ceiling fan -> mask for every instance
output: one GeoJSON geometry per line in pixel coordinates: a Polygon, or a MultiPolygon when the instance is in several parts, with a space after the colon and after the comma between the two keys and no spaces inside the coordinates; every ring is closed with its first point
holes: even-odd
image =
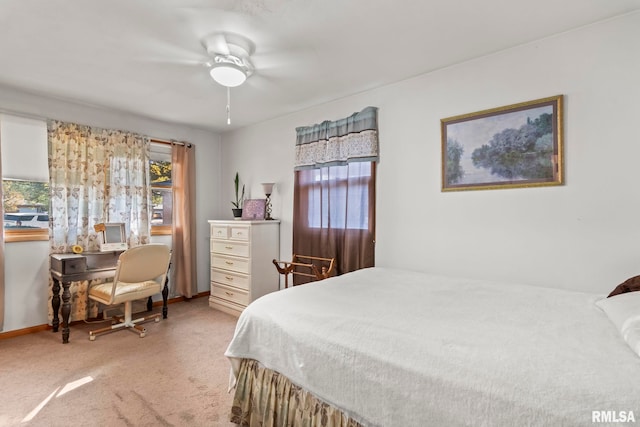
{"type": "Polygon", "coordinates": [[[210,67],[210,74],[213,80],[227,89],[227,103],[226,107],[227,119],[227,124],[231,125],[230,96],[230,88],[242,85],[254,72],[254,67],[250,59],[251,54],[255,51],[255,47],[251,41],[244,37],[236,34],[226,33],[215,33],[204,38],[202,43],[211,59],[206,65],[210,67]]]}
{"type": "Polygon", "coordinates": [[[218,83],[226,87],[235,87],[240,85],[245,82],[247,78],[253,74],[254,67],[250,59],[255,50],[255,46],[246,38],[236,34],[226,33],[216,33],[204,38],[202,43],[211,59],[210,63],[206,64],[211,67],[210,72],[211,77],[218,83]]]}
{"type": "Polygon", "coordinates": [[[226,107],[227,125],[231,123],[230,89],[248,84],[253,88],[259,90],[269,90],[278,82],[284,79],[296,78],[298,73],[293,71],[302,64],[306,67],[316,59],[310,56],[313,52],[290,44],[283,48],[277,48],[261,46],[261,52],[256,52],[256,45],[248,38],[236,33],[218,31],[199,37],[199,49],[187,48],[183,45],[162,43],[152,50],[157,54],[141,59],[144,61],[182,67],[186,66],[192,69],[198,68],[198,74],[204,70],[215,83],[227,89],[227,103],[226,107]]]}

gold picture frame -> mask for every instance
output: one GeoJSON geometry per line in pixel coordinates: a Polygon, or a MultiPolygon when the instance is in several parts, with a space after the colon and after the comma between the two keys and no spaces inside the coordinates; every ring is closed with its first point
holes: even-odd
{"type": "Polygon", "coordinates": [[[554,96],[447,118],[441,120],[442,170],[442,192],[454,191],[563,185],[563,95],[554,96]]]}

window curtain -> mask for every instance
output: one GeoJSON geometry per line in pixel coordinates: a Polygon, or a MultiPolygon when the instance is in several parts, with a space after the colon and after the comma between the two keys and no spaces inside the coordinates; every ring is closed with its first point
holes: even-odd
{"type": "Polygon", "coordinates": [[[337,121],[327,121],[311,126],[296,128],[297,140],[296,138],[295,170],[299,170],[334,165],[345,165],[351,162],[378,161],[379,157],[378,148],[377,107],[367,107],[359,113],[355,113],[348,117],[337,121]]]}
{"type": "MultiPolygon", "coordinates": [[[[336,274],[342,274],[359,269],[373,266],[375,261],[375,198],[376,164],[378,157],[377,107],[368,107],[360,112],[338,121],[328,121],[308,127],[297,128],[294,186],[293,248],[294,254],[336,259],[336,274]]],[[[301,276],[294,276],[294,284],[304,283],[307,279],[301,276]]]]}
{"type": "Polygon", "coordinates": [[[174,292],[187,298],[191,298],[197,294],[195,207],[195,148],[192,144],[172,142],[172,169],[173,203],[172,246],[171,282],[175,284],[174,292]]]}
{"type": "MultiPolygon", "coordinates": [[[[124,222],[127,230],[127,242],[130,247],[148,243],[150,239],[150,211],[151,195],[149,181],[149,159],[150,143],[149,138],[134,133],[96,128],[76,124],[50,120],[47,124],[48,139],[50,188],[50,253],[68,253],[72,245],[81,245],[85,251],[99,251],[100,239],[94,229],[94,225],[105,222],[124,222]]],[[[70,290],[74,299],[71,320],[84,319],[87,309],[87,282],[71,283],[70,290]]],[[[91,315],[96,314],[96,308],[92,305],[89,309],[91,315]]]]}

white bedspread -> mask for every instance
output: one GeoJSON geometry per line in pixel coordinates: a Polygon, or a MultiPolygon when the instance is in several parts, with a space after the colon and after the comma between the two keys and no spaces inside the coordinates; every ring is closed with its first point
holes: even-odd
{"type": "Polygon", "coordinates": [[[236,370],[240,358],[253,358],[369,426],[583,426],[592,425],[592,411],[634,411],[635,417],[640,419],[640,358],[633,353],[604,314],[594,304],[598,295],[519,285],[449,278],[393,269],[371,268],[346,275],[269,294],[252,303],[239,318],[235,336],[226,353],[236,370]]]}

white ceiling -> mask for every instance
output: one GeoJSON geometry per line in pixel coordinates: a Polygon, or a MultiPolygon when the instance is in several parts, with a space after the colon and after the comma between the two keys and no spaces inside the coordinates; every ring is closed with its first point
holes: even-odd
{"type": "Polygon", "coordinates": [[[640,0],[394,0],[1,0],[0,5],[0,84],[31,92],[142,115],[155,119],[223,132],[357,93],[638,9],[640,0]],[[243,86],[231,89],[232,126],[226,126],[226,89],[213,82],[202,63],[208,58],[201,41],[211,34],[221,32],[240,34],[256,44],[252,61],[256,70],[243,86]]]}

